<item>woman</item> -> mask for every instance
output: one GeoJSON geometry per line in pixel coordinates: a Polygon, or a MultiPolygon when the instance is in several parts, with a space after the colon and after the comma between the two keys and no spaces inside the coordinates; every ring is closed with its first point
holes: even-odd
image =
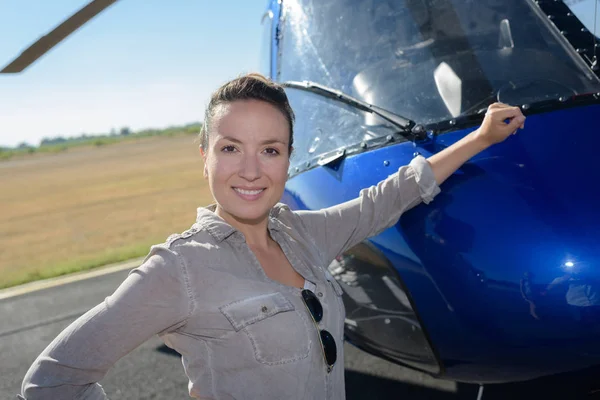
{"type": "Polygon", "coordinates": [[[496,103],[490,107],[481,127],[450,147],[427,159],[420,156],[377,185],[362,191],[357,199],[324,210],[295,212],[278,202],[284,190],[292,147],[294,117],[283,88],[259,75],[251,74],[228,82],[213,94],[205,115],[200,148],[204,163],[204,173],[217,204],[198,210],[196,223],[187,232],[169,237],[165,243],[153,247],[141,266],[133,270],[112,295],[67,327],[35,360],[23,381],[22,394],[26,399],[105,399],[104,391],[98,383],[116,361],[156,334],[181,354],[185,371],[190,380],[189,391],[192,398],[204,399],[345,399],[344,386],[343,330],[344,316],[341,289],[325,268],[337,255],[365,239],[395,224],[403,212],[423,201],[430,202],[439,191],[438,186],[468,159],[493,144],[502,141],[524,124],[525,119],[518,108],[496,103]]]}

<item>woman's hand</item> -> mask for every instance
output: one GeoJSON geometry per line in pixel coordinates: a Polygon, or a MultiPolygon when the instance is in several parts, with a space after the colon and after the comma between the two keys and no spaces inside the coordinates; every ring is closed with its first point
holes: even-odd
{"type": "Polygon", "coordinates": [[[516,133],[519,128],[524,128],[524,124],[525,118],[518,107],[513,107],[500,103],[495,103],[489,106],[484,119],[480,127],[449,147],[431,156],[427,159],[431,166],[437,183],[440,185],[464,163],[475,155],[493,145],[503,141],[512,134],[516,133]]]}
{"type": "Polygon", "coordinates": [[[525,116],[522,113],[519,107],[514,107],[501,103],[494,103],[489,106],[484,119],[480,127],[476,132],[476,138],[482,142],[487,147],[501,142],[511,135],[517,133],[518,129],[524,129],[525,116]]]}

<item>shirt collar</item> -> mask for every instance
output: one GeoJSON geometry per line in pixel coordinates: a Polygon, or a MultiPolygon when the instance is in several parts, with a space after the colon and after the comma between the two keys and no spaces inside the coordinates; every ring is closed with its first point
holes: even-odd
{"type": "MultiPolygon", "coordinates": [[[[197,215],[196,222],[200,227],[204,228],[219,242],[231,237],[235,237],[234,233],[239,232],[239,231],[229,224],[215,213],[216,208],[216,204],[212,204],[205,207],[199,207],[197,210],[197,215]]],[[[268,227],[269,231],[287,231],[290,229],[277,218],[278,212],[279,210],[275,206],[270,212],[268,219],[268,227]]],[[[239,237],[242,237],[241,232],[239,237]]]]}

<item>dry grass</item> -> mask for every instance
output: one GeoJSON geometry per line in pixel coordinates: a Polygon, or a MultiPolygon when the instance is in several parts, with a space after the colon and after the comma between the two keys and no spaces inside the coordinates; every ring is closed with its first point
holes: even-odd
{"type": "Polygon", "coordinates": [[[145,255],[151,244],[162,242],[169,234],[187,229],[194,221],[197,207],[209,204],[212,200],[206,181],[202,178],[202,163],[192,134],[173,137],[158,137],[104,147],[78,149],[65,153],[44,155],[0,163],[0,288],[38,279],[95,267],[109,263],[145,255]]]}

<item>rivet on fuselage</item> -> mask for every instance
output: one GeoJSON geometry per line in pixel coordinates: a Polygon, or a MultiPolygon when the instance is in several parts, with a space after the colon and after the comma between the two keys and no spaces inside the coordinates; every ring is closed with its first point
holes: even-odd
{"type": "Polygon", "coordinates": [[[530,108],[530,105],[526,104],[524,104],[520,107],[524,110],[526,110],[530,108]]]}
{"type": "Polygon", "coordinates": [[[391,163],[387,160],[385,160],[383,164],[385,165],[383,166],[389,166],[390,164],[391,163]]]}

